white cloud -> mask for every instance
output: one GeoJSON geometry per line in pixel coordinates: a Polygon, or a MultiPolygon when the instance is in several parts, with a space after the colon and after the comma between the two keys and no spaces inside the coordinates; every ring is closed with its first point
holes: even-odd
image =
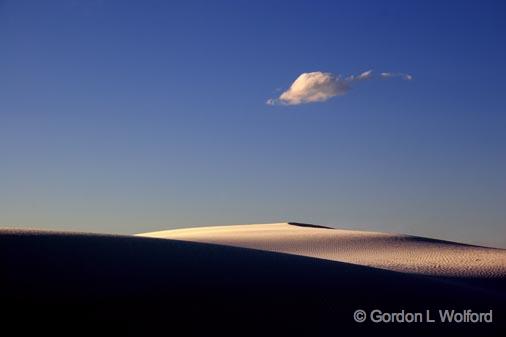
{"type": "MultiPolygon", "coordinates": [[[[292,83],[290,87],[277,98],[268,99],[266,103],[270,105],[296,105],[300,104],[325,101],[335,96],[346,94],[355,82],[363,81],[373,79],[374,75],[372,70],[368,70],[358,75],[352,75],[345,77],[327,72],[315,72],[303,73],[292,83]]],[[[392,73],[384,72],[380,74],[380,78],[400,77],[407,80],[412,80],[412,75],[401,73],[392,73]]]]}
{"type": "Polygon", "coordinates": [[[384,72],[380,74],[380,77],[385,79],[390,78],[398,77],[405,80],[411,80],[413,79],[412,75],[404,73],[396,73],[384,72]]]}
{"type": "Polygon", "coordinates": [[[274,104],[278,103],[292,105],[305,103],[325,101],[330,98],[337,95],[344,94],[349,90],[348,81],[341,78],[330,73],[316,72],[302,73],[292,84],[289,89],[285,91],[276,99],[272,99],[268,100],[268,104],[274,104]]]}
{"type": "Polygon", "coordinates": [[[347,78],[349,80],[353,80],[358,81],[363,80],[367,80],[371,79],[373,75],[372,70],[369,70],[362,73],[357,76],[352,75],[347,78]]]}

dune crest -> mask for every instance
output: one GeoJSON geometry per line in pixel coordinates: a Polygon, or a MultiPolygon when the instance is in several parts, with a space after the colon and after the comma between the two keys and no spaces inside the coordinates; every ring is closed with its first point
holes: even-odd
{"type": "Polygon", "coordinates": [[[195,242],[210,243],[284,253],[355,264],[395,271],[437,276],[480,278],[506,278],[506,250],[476,246],[407,235],[375,232],[334,229],[316,225],[289,223],[276,223],[274,224],[261,224],[203,227],[161,231],[137,234],[142,237],[163,238],[195,242]]]}

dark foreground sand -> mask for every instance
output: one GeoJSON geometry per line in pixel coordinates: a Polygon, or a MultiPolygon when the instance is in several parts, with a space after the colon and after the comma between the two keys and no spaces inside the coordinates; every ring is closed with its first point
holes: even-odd
{"type": "Polygon", "coordinates": [[[209,336],[213,335],[254,336],[315,336],[450,335],[505,336],[506,286],[502,276],[475,277],[457,276],[430,276],[379,269],[373,267],[303,256],[207,243],[137,237],[29,231],[2,230],[0,234],[0,298],[2,309],[2,329],[15,328],[15,335],[36,335],[48,330],[54,335],[116,335],[209,336]],[[433,323],[356,323],[352,315],[358,308],[369,312],[374,309],[390,312],[422,312],[441,309],[473,310],[477,312],[493,310],[494,323],[433,323]]]}

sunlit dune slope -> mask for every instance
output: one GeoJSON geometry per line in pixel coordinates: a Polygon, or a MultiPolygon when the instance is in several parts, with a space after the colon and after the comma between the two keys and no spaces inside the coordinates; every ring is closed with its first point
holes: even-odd
{"type": "Polygon", "coordinates": [[[261,224],[205,227],[170,230],[139,234],[145,237],[174,239],[188,241],[210,243],[292,254],[330,260],[350,263],[397,271],[439,276],[490,278],[506,278],[506,250],[475,246],[408,235],[336,229],[312,225],[281,223],[275,224],[261,224]]]}

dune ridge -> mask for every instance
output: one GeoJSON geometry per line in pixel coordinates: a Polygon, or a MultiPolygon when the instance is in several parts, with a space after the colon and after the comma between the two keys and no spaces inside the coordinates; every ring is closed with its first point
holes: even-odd
{"type": "Polygon", "coordinates": [[[272,224],[257,224],[187,228],[136,234],[143,237],[174,239],[195,242],[210,243],[277,252],[355,264],[388,270],[436,276],[479,278],[506,278],[506,250],[464,244],[401,234],[336,229],[317,225],[290,223],[276,223],[272,224]]]}

